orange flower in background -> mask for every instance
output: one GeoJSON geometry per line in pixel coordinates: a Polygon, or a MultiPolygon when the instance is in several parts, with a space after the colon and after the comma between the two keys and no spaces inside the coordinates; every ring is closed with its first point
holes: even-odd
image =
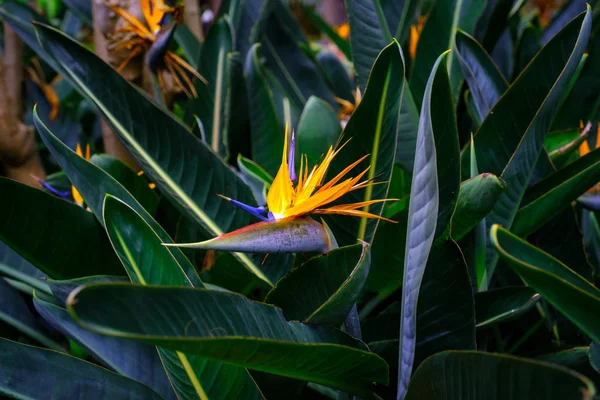
{"type": "Polygon", "coordinates": [[[112,10],[130,25],[117,30],[114,34],[120,37],[117,41],[114,50],[128,49],[130,53],[116,70],[121,71],[131,60],[145,52],[148,52],[146,62],[151,70],[157,76],[161,89],[165,87],[162,75],[162,71],[168,71],[176,84],[188,97],[198,97],[190,76],[195,77],[206,83],[205,79],[189,64],[175,53],[167,49],[168,45],[173,33],[174,25],[163,27],[166,14],[172,14],[176,22],[181,20],[181,13],[182,7],[167,7],[162,0],[139,0],[146,24],[141,22],[124,9],[111,5],[112,10]]]}
{"type": "MultiPolygon", "coordinates": [[[[72,186],[72,195],[75,203],[81,206],[83,206],[84,200],[83,198],[75,186],[72,186]]],[[[91,158],[91,152],[90,145],[86,143],[85,154],[85,158],[88,162],[91,158]]],[[[78,143],[76,146],[76,154],[82,157],[84,156],[81,147],[82,146],[78,143]]]]}
{"type": "Polygon", "coordinates": [[[347,120],[353,114],[356,108],[359,104],[362,98],[361,90],[358,88],[353,93],[354,97],[354,101],[353,103],[345,99],[340,98],[335,96],[336,103],[337,101],[340,105],[340,109],[338,113],[338,118],[340,121],[347,120]]]}
{"type": "Polygon", "coordinates": [[[424,25],[425,20],[425,16],[420,16],[418,20],[417,24],[411,25],[410,30],[409,48],[409,52],[411,59],[415,60],[418,41],[424,25]]]}
{"type": "MultiPolygon", "coordinates": [[[[579,153],[580,157],[587,155],[591,150],[587,139],[580,144],[579,149],[579,153]]],[[[597,132],[596,141],[594,149],[600,148],[600,123],[597,128],[597,132]]],[[[588,193],[600,193],[600,184],[598,184],[593,187],[586,192],[588,193]]],[[[583,129],[583,122],[581,122],[580,128],[583,129]]]]}
{"type": "Polygon", "coordinates": [[[36,57],[31,60],[34,68],[26,67],[26,69],[34,83],[39,87],[51,108],[49,116],[50,120],[54,121],[58,117],[60,100],[53,86],[61,78],[58,74],[51,84],[47,82],[40,63],[36,57]]]}
{"type": "Polygon", "coordinates": [[[334,31],[343,39],[348,39],[350,34],[350,27],[348,23],[345,23],[339,26],[335,27],[334,26],[334,31]]]}

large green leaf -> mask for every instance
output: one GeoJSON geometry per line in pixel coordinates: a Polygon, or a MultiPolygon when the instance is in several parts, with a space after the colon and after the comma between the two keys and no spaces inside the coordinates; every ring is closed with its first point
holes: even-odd
{"type": "MultiPolygon", "coordinates": [[[[48,129],[34,109],[34,122],[40,136],[58,163],[78,190],[85,201],[86,206],[90,208],[98,220],[103,223],[102,211],[105,194],[110,194],[124,201],[138,212],[160,237],[163,242],[173,242],[168,234],[148,213],[126,189],[106,172],[82,158],[59,141],[48,129]]],[[[186,271],[193,271],[193,266],[179,249],[171,248],[171,252],[186,271]]],[[[193,279],[200,281],[196,274],[190,274],[193,279]]]]}
{"type": "Polygon", "coordinates": [[[544,179],[534,184],[525,191],[521,205],[515,217],[511,231],[520,236],[526,236],[537,229],[543,224],[567,207],[581,195],[600,181],[600,148],[589,153],[544,179]]]}
{"type": "Polygon", "coordinates": [[[251,141],[252,159],[272,175],[276,174],[280,166],[284,142],[284,135],[277,114],[273,100],[273,95],[266,80],[259,56],[260,44],[255,44],[249,51],[245,61],[244,72],[246,80],[249,107],[250,111],[251,141]]]}
{"type": "MultiPolygon", "coordinates": [[[[454,47],[456,33],[458,28],[465,32],[470,33],[474,31],[476,22],[483,11],[486,2],[481,0],[449,0],[435,2],[429,14],[420,34],[410,81],[411,89],[417,104],[422,104],[424,93],[429,74],[437,59],[443,52],[454,47]]],[[[451,52],[445,60],[449,72],[452,91],[456,99],[463,79],[459,64],[451,52]]]]}
{"type": "MultiPolygon", "coordinates": [[[[453,241],[445,241],[432,249],[424,275],[418,302],[415,359],[414,369],[426,358],[440,351],[454,349],[475,349],[475,322],[473,304],[473,295],[466,265],[458,247],[453,241]]],[[[391,377],[397,372],[398,362],[398,328],[400,324],[400,304],[395,303],[376,317],[365,320],[363,327],[363,337],[371,349],[385,358],[392,370],[391,377]]],[[[390,396],[395,393],[396,388],[389,388],[390,396]]]]}
{"type": "Polygon", "coordinates": [[[325,79],[313,58],[308,56],[302,49],[309,44],[296,20],[281,0],[270,0],[265,2],[260,11],[260,17],[252,30],[251,41],[261,43],[266,68],[273,74],[294,106],[298,109],[302,109],[308,99],[312,95],[318,96],[334,106],[335,102],[334,97],[327,85],[325,79]]]}
{"type": "Polygon", "coordinates": [[[369,0],[345,0],[346,9],[351,32],[350,40],[352,57],[355,69],[358,76],[358,81],[362,90],[367,86],[367,82],[370,76],[371,69],[374,65],[380,53],[393,38],[388,27],[379,1],[369,0]]]}
{"type": "Polygon", "coordinates": [[[175,394],[167,377],[154,346],[133,341],[102,336],[88,331],[78,326],[65,309],[36,298],[34,302],[34,306],[43,319],[56,329],[83,347],[98,360],[120,374],[144,384],[153,389],[165,399],[176,399],[175,394]]]}
{"type": "MultiPolygon", "coordinates": [[[[360,202],[386,198],[394,162],[399,122],[400,106],[404,84],[404,64],[399,43],[393,40],[380,54],[374,66],[363,98],[348,122],[343,133],[346,140],[351,139],[332,162],[328,174],[332,177],[363,156],[369,154],[370,169],[365,177],[370,180],[377,177],[378,181],[387,182],[351,192],[342,198],[345,203],[360,202]]],[[[377,226],[377,220],[362,218],[350,218],[343,216],[326,218],[339,244],[354,244],[356,238],[371,242],[377,226]]],[[[383,207],[380,203],[367,207],[370,213],[381,214],[383,207]]],[[[355,177],[365,169],[364,163],[355,167],[349,174],[355,177]]]]}
{"type": "Polygon", "coordinates": [[[537,357],[538,360],[551,363],[571,369],[591,379],[597,388],[600,383],[600,375],[594,367],[594,349],[598,347],[596,345],[593,341],[590,346],[579,346],[537,357]]]}
{"type": "MultiPolygon", "coordinates": [[[[216,196],[220,193],[248,204],[253,203],[251,190],[207,147],[175,119],[137,90],[108,65],[80,45],[54,29],[40,25],[37,30],[46,48],[54,57],[65,77],[73,82],[78,89],[93,101],[102,112],[116,134],[135,157],[142,167],[168,197],[174,201],[185,215],[199,223],[207,235],[214,236],[247,225],[251,221],[248,214],[216,196]],[[96,76],[103,76],[99,81],[96,76]]],[[[247,268],[262,279],[269,283],[256,262],[244,254],[235,253],[235,257],[247,268]]]]}
{"type": "Polygon", "coordinates": [[[492,209],[501,193],[503,192],[506,186],[496,175],[485,173],[476,176],[461,183],[456,209],[451,220],[451,235],[454,240],[459,240],[472,230],[492,209]]]}
{"type": "Polygon", "coordinates": [[[523,399],[556,400],[589,399],[594,396],[595,388],[592,382],[586,377],[566,368],[528,359],[478,352],[467,352],[451,351],[437,354],[428,359],[416,372],[410,385],[406,400],[438,399],[442,400],[459,399],[465,400],[491,398],[511,400],[523,399]]]}
{"type": "Polygon", "coordinates": [[[287,320],[296,320],[308,323],[322,325],[340,326],[356,302],[369,273],[370,261],[369,244],[363,243],[336,249],[325,255],[320,255],[315,257],[296,268],[278,282],[274,288],[266,295],[265,302],[281,307],[287,320]]]}
{"type": "Polygon", "coordinates": [[[207,84],[197,79],[195,86],[198,96],[187,103],[187,113],[197,116],[202,121],[206,134],[207,143],[214,152],[223,156],[227,156],[227,143],[228,139],[225,135],[224,118],[225,97],[227,89],[226,82],[227,54],[233,51],[233,33],[229,18],[225,16],[216,21],[211,28],[201,48],[199,66],[198,70],[207,81],[207,84]]]}
{"type": "Polygon", "coordinates": [[[158,394],[146,386],[93,364],[58,352],[21,344],[0,338],[0,357],[2,361],[2,367],[0,371],[0,392],[12,398],[33,399],[42,397],[46,399],[53,399],[82,398],[94,400],[123,399],[123,400],[162,399],[158,394]]]}
{"type": "MultiPolygon", "coordinates": [[[[108,196],[105,201],[104,212],[105,225],[110,239],[132,282],[152,285],[175,286],[194,286],[184,271],[150,226],[131,208],[124,203],[113,197],[108,196]]],[[[180,397],[191,397],[226,398],[230,396],[236,397],[244,393],[249,398],[263,398],[248,372],[241,368],[173,351],[159,348],[159,353],[180,397]]]]}
{"type": "Polygon", "coordinates": [[[411,188],[411,200],[409,206],[405,250],[401,316],[399,342],[399,367],[397,393],[397,398],[403,399],[409,383],[414,361],[416,341],[416,318],[417,302],[423,276],[436,231],[440,197],[438,182],[438,170],[436,156],[436,145],[433,128],[431,101],[434,83],[438,68],[445,58],[443,54],[436,61],[427,85],[421,110],[411,188]]]}
{"type": "Polygon", "coordinates": [[[491,232],[491,240],[502,258],[525,282],[529,286],[541,294],[543,298],[555,307],[583,331],[596,341],[600,340],[600,290],[556,259],[517,237],[498,225],[493,225],[491,232]]]}
{"type": "Polygon", "coordinates": [[[150,188],[147,180],[139,176],[119,159],[107,154],[97,154],[92,156],[90,162],[101,168],[108,173],[129,191],[149,214],[154,215],[158,206],[159,199],[157,194],[150,188]]]}
{"type": "Polygon", "coordinates": [[[456,57],[460,65],[462,73],[469,87],[478,116],[479,120],[483,121],[489,112],[509,86],[492,59],[478,42],[474,38],[463,31],[459,30],[456,35],[455,41],[456,53],[456,57]]]}
{"type": "Polygon", "coordinates": [[[52,294],[48,285],[43,281],[49,277],[48,276],[36,268],[36,267],[13,250],[4,243],[0,241],[0,275],[6,276],[13,279],[23,282],[36,289],[47,294],[52,294]]]}
{"type": "Polygon", "coordinates": [[[55,279],[64,279],[97,274],[121,274],[123,270],[110,246],[102,227],[96,220],[93,214],[70,202],[20,183],[4,178],[0,178],[0,201],[0,208],[4,213],[0,227],[0,239],[40,269],[55,279]]]}
{"type": "Polygon", "coordinates": [[[499,289],[489,290],[481,292],[475,294],[475,304],[477,328],[480,328],[501,322],[509,320],[523,314],[536,304],[540,297],[534,290],[528,287],[504,287],[499,289]]]}
{"type": "MultiPolygon", "coordinates": [[[[311,96],[308,100],[299,120],[296,135],[297,155],[306,155],[308,159],[309,170],[320,161],[322,156],[326,153],[330,146],[335,146],[341,132],[341,126],[336,114],[329,104],[315,96],[311,96]]],[[[300,157],[297,157],[297,169],[300,165],[300,157]]]]}
{"type": "Polygon", "coordinates": [[[124,337],[150,342],[168,348],[215,359],[256,370],[313,382],[341,389],[370,399],[371,382],[387,384],[388,370],[384,361],[376,355],[367,351],[365,346],[337,329],[306,325],[295,322],[287,322],[278,308],[249,300],[238,294],[198,289],[113,285],[87,286],[70,296],[70,311],[83,326],[96,332],[113,336],[124,337]],[[104,313],[97,313],[98,306],[103,308],[104,313]]]}
{"type": "MultiPolygon", "coordinates": [[[[421,114],[425,113],[434,137],[436,151],[437,177],[439,198],[438,215],[435,238],[441,235],[449,235],[450,222],[455,209],[460,187],[461,173],[459,141],[458,133],[450,83],[445,65],[434,65],[431,77],[431,88],[424,99],[427,103],[422,105],[421,114]]],[[[413,170],[413,180],[415,171],[418,175],[419,170],[413,170]]]]}
{"type": "MultiPolygon", "coordinates": [[[[479,170],[499,175],[507,183],[507,187],[486,219],[487,228],[496,223],[507,227],[511,226],[527,184],[543,146],[544,139],[570,77],[575,70],[584,51],[590,34],[591,24],[591,10],[573,20],[552,40],[543,48],[504,95],[500,99],[483,122],[475,137],[475,149],[479,170]]],[[[491,278],[498,257],[489,244],[486,257],[491,278]]],[[[469,153],[465,151],[463,158],[469,153]]]]}

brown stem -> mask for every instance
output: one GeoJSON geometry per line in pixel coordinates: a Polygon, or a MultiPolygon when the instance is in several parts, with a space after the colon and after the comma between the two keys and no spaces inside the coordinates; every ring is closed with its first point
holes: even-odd
{"type": "MultiPolygon", "coordinates": [[[[114,65],[118,65],[118,60],[113,60],[113,54],[110,53],[110,36],[115,30],[115,26],[117,19],[113,12],[107,7],[107,3],[103,0],[92,0],[93,27],[95,51],[98,56],[106,62],[114,65]]],[[[105,119],[101,119],[101,128],[104,147],[105,152],[114,156],[122,161],[136,171],[140,169],[134,159],[114,134],[105,119]]],[[[117,4],[123,8],[128,9],[127,4],[117,4]]],[[[134,67],[132,62],[130,68],[134,67]]]]}
{"type": "Polygon", "coordinates": [[[37,148],[34,131],[22,123],[22,108],[23,54],[21,41],[11,27],[4,24],[4,41],[5,51],[4,56],[0,56],[0,157],[5,175],[10,178],[35,187],[40,187],[39,183],[34,177],[45,178],[45,172],[37,148]]]}
{"type": "Polygon", "coordinates": [[[201,19],[201,11],[198,0],[184,0],[184,12],[183,17],[184,23],[197,38],[202,42],[204,38],[201,19]]]}

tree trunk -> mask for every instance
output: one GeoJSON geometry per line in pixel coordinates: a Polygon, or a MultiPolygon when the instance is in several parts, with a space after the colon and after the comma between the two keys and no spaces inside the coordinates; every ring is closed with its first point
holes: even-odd
{"type": "Polygon", "coordinates": [[[5,175],[10,178],[35,187],[41,187],[36,177],[45,179],[45,172],[37,148],[34,130],[22,123],[22,106],[23,58],[22,44],[17,35],[8,24],[4,24],[4,57],[0,56],[0,155],[5,175]]]}
{"type": "MultiPolygon", "coordinates": [[[[95,52],[101,59],[110,64],[117,65],[113,60],[113,56],[110,52],[110,44],[109,37],[115,30],[115,26],[117,19],[113,11],[108,8],[103,0],[92,0],[93,25],[95,52]]],[[[105,152],[119,159],[136,171],[139,170],[137,163],[129,152],[125,148],[112,131],[106,120],[102,116],[101,123],[101,129],[104,147],[105,152]]],[[[121,8],[128,9],[127,4],[118,4],[121,8]]],[[[128,67],[124,73],[127,78],[127,72],[132,70],[128,67]]],[[[138,71],[141,69],[138,65],[138,71]]]]}

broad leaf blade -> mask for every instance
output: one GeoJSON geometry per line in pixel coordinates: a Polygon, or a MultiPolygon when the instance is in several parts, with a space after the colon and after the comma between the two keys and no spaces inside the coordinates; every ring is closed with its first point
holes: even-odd
{"type": "Polygon", "coordinates": [[[69,314],[67,310],[39,299],[34,299],[34,306],[43,318],[56,329],[83,347],[97,359],[120,374],[137,381],[153,389],[165,399],[176,399],[175,394],[167,377],[154,346],[131,341],[103,336],[88,331],[78,326],[69,314]]]}
{"type": "Polygon", "coordinates": [[[504,287],[499,289],[489,290],[481,292],[475,294],[475,308],[476,312],[477,328],[481,328],[509,320],[515,318],[529,310],[534,306],[541,297],[532,289],[528,287],[504,287]]]}
{"type": "Polygon", "coordinates": [[[351,33],[350,40],[352,57],[358,77],[358,81],[362,90],[366,88],[370,73],[373,66],[380,53],[392,39],[392,36],[385,20],[383,12],[379,1],[367,0],[347,0],[345,1],[351,33]]]}
{"type": "Polygon", "coordinates": [[[508,84],[489,55],[486,53],[484,48],[472,37],[463,31],[459,30],[456,35],[455,43],[456,49],[456,57],[460,65],[463,74],[473,97],[474,104],[480,120],[483,121],[489,112],[508,87],[508,84]]]}
{"type": "Polygon", "coordinates": [[[325,255],[317,256],[294,269],[277,283],[275,287],[266,295],[265,302],[281,307],[287,319],[303,321],[307,323],[322,325],[340,326],[356,302],[369,272],[370,261],[369,244],[364,243],[336,249],[325,255]],[[317,286],[314,282],[321,282],[317,286]]]}
{"type": "Polygon", "coordinates": [[[428,359],[416,372],[409,389],[406,400],[438,399],[443,400],[458,399],[471,400],[485,398],[494,398],[510,400],[540,399],[553,400],[571,400],[594,397],[595,388],[591,381],[582,375],[563,367],[558,367],[551,364],[517,357],[476,352],[464,352],[452,351],[438,354],[428,359]]]}
{"type": "Polygon", "coordinates": [[[438,170],[436,158],[436,146],[433,128],[431,101],[434,83],[438,68],[445,58],[443,54],[437,59],[426,87],[420,118],[411,188],[411,198],[409,206],[404,265],[401,318],[399,341],[399,367],[397,393],[397,399],[403,399],[406,394],[413,366],[416,342],[416,316],[417,302],[423,276],[436,231],[440,197],[438,183],[438,170]]]}
{"type": "Polygon", "coordinates": [[[38,398],[42,392],[43,397],[49,399],[63,399],[81,397],[92,400],[115,399],[131,400],[146,399],[158,400],[162,398],[151,389],[135,381],[112,372],[91,363],[58,352],[21,344],[0,338],[0,357],[2,361],[2,367],[0,371],[0,393],[17,398],[38,398]]]}
{"type": "MultiPolygon", "coordinates": [[[[48,129],[34,109],[34,123],[42,139],[58,163],[85,200],[86,206],[90,208],[98,220],[103,223],[102,211],[104,199],[107,193],[117,197],[135,209],[154,230],[160,237],[163,242],[173,242],[168,234],[148,213],[130,193],[118,182],[107,173],[76,154],[57,139],[48,129]]],[[[191,278],[198,282],[200,281],[195,273],[192,265],[179,249],[174,248],[170,250],[191,278]]]]}
{"type": "MultiPolygon", "coordinates": [[[[187,275],[149,225],[131,208],[124,203],[113,197],[108,196],[105,201],[103,214],[107,231],[115,249],[127,271],[132,282],[147,285],[180,286],[193,286],[187,275]]],[[[226,398],[225,395],[237,397],[243,393],[250,398],[257,399],[263,397],[246,370],[235,366],[222,364],[218,362],[169,350],[158,348],[161,357],[179,395],[196,397],[209,396],[209,398],[226,398]]]]}
{"type": "Polygon", "coordinates": [[[281,160],[281,154],[283,150],[284,140],[283,131],[277,115],[271,90],[268,85],[258,52],[263,47],[256,43],[249,51],[245,61],[244,72],[247,88],[250,115],[252,160],[261,166],[273,176],[277,173],[281,160]]]}
{"type": "Polygon", "coordinates": [[[600,336],[600,291],[588,281],[548,254],[525,242],[499,226],[494,225],[491,232],[491,240],[502,258],[527,284],[539,293],[551,304],[594,340],[599,342],[600,336]]]}
{"type": "Polygon", "coordinates": [[[387,366],[381,358],[367,351],[363,345],[339,330],[285,321],[281,312],[278,308],[249,300],[237,294],[197,289],[114,285],[96,285],[86,287],[70,297],[70,311],[87,328],[100,333],[146,341],[162,346],[215,359],[261,371],[331,386],[371,399],[372,382],[387,383],[387,366]],[[100,305],[106,312],[102,314],[95,312],[100,305]],[[145,304],[142,309],[137,304],[145,304]]]}
{"type": "Polygon", "coordinates": [[[597,149],[535,184],[526,190],[520,207],[516,215],[511,230],[520,236],[526,236],[536,230],[543,224],[563,210],[600,180],[600,149],[597,149]]]}
{"type": "Polygon", "coordinates": [[[195,86],[198,96],[187,103],[187,113],[198,117],[202,122],[206,133],[208,146],[217,154],[227,156],[227,146],[228,139],[225,135],[224,118],[226,88],[226,79],[227,55],[233,51],[233,33],[229,18],[225,16],[214,23],[209,32],[201,48],[199,66],[198,70],[207,81],[207,84],[197,80],[195,86]]]}
{"type": "Polygon", "coordinates": [[[0,178],[0,192],[5,194],[0,197],[0,209],[5,211],[0,227],[0,239],[51,277],[57,279],[65,279],[98,274],[122,274],[123,270],[111,248],[103,229],[91,213],[72,203],[28,186],[5,178],[0,178]]]}
{"type": "MultiPolygon", "coordinates": [[[[386,182],[346,194],[343,199],[344,203],[353,203],[386,198],[393,167],[398,133],[400,108],[404,83],[404,64],[399,42],[393,41],[380,54],[376,62],[363,98],[348,122],[343,133],[346,140],[351,139],[334,159],[327,175],[332,177],[360,158],[369,153],[370,169],[364,178],[371,179],[377,177],[377,181],[386,182]]],[[[379,221],[365,218],[351,218],[344,216],[326,218],[339,244],[354,244],[356,238],[371,242],[379,221]]],[[[356,176],[366,168],[364,161],[350,172],[348,176],[356,176]]],[[[375,214],[381,214],[383,209],[381,203],[369,206],[368,211],[375,214]]]]}

